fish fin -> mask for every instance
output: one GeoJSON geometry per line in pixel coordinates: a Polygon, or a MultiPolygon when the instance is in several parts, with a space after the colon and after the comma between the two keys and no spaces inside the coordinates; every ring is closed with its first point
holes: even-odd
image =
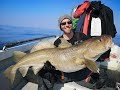
{"type": "Polygon", "coordinates": [[[20,67],[19,70],[23,77],[25,77],[28,71],[29,67],[20,67]]]}
{"type": "Polygon", "coordinates": [[[35,75],[42,69],[41,67],[33,66],[32,69],[35,75]]]}
{"type": "Polygon", "coordinates": [[[48,41],[42,41],[38,43],[34,46],[33,47],[30,51],[30,53],[40,50],[50,48],[55,48],[55,45],[51,42],[53,41],[46,40],[48,41]]]}
{"type": "Polygon", "coordinates": [[[88,60],[86,58],[85,66],[86,64],[86,67],[95,73],[99,73],[99,69],[97,65],[94,61],[88,60]]]}
{"type": "Polygon", "coordinates": [[[13,71],[13,69],[14,65],[11,66],[4,71],[3,73],[7,79],[11,82],[12,85],[13,83],[15,78],[16,72],[17,71],[13,71]]]}
{"type": "Polygon", "coordinates": [[[72,44],[67,41],[63,38],[60,38],[61,42],[61,44],[57,47],[60,48],[66,48],[72,46],[72,44]]]}
{"type": "Polygon", "coordinates": [[[14,51],[13,54],[13,59],[16,63],[20,61],[22,57],[23,57],[27,54],[26,53],[19,51],[14,51]]]}

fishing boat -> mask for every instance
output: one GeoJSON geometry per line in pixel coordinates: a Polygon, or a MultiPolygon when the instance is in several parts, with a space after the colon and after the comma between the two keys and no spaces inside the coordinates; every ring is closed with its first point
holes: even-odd
{"type": "MultiPolygon", "coordinates": [[[[24,41],[14,42],[16,43],[10,43],[5,45],[1,51],[0,49],[0,90],[10,90],[11,85],[10,84],[6,78],[5,78],[3,73],[5,69],[14,64],[16,63],[12,60],[12,58],[11,57],[14,51],[16,51],[29,52],[32,48],[33,46],[42,41],[44,41],[49,40],[53,42],[53,41],[57,39],[57,36],[53,35],[54,36],[49,36],[45,37],[37,38],[24,41]]],[[[96,62],[99,67],[100,67],[100,72],[101,70],[102,74],[106,75],[109,81],[106,81],[110,83],[108,84],[112,84],[114,85],[113,87],[109,87],[110,89],[114,87],[115,88],[120,89],[120,77],[119,79],[120,73],[120,57],[119,53],[120,51],[120,47],[116,45],[111,49],[111,55],[109,60],[106,60],[102,62],[96,62]]],[[[23,79],[25,78],[21,78],[21,80],[14,86],[14,90],[38,90],[38,84],[34,83],[34,79],[36,79],[37,78],[33,76],[35,75],[32,75],[28,76],[29,81],[25,80],[23,79]]],[[[55,84],[53,89],[56,90],[92,90],[84,85],[80,85],[74,82],[67,82],[69,83],[61,84],[55,84]]]]}

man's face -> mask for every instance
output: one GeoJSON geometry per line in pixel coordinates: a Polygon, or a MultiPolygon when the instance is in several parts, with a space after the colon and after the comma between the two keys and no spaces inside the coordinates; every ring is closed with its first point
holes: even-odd
{"type": "Polygon", "coordinates": [[[60,23],[62,31],[67,34],[71,33],[72,27],[72,21],[68,19],[65,19],[60,23]]]}

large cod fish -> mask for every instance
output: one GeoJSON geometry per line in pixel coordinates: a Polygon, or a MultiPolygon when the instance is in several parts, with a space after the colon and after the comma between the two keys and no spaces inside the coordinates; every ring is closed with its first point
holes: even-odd
{"type": "Polygon", "coordinates": [[[7,78],[10,79],[11,83],[13,83],[15,78],[16,72],[18,69],[24,78],[25,77],[30,66],[35,74],[37,74],[42,68],[47,61],[49,61],[56,69],[64,72],[68,72],[68,73],[77,71],[82,69],[86,67],[90,69],[90,70],[94,72],[98,72],[98,68],[95,62],[101,55],[111,48],[112,44],[112,40],[111,36],[105,35],[102,36],[93,38],[92,38],[85,41],[78,45],[73,46],[64,48],[51,48],[47,49],[39,50],[35,52],[24,55],[16,64],[6,69],[4,73],[7,78]]]}

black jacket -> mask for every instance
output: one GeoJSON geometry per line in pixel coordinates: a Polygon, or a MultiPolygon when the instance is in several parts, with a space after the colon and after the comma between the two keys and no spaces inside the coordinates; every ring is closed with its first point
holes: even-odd
{"type": "Polygon", "coordinates": [[[88,35],[90,35],[91,29],[90,30],[91,26],[91,21],[92,17],[97,18],[98,16],[101,20],[102,32],[102,36],[103,34],[112,35],[110,36],[115,37],[116,33],[117,33],[114,23],[113,15],[113,11],[108,7],[103,4],[101,4],[101,1],[92,1],[91,3],[90,10],[92,10],[92,12],[90,16],[90,20],[89,24],[88,35]]]}

